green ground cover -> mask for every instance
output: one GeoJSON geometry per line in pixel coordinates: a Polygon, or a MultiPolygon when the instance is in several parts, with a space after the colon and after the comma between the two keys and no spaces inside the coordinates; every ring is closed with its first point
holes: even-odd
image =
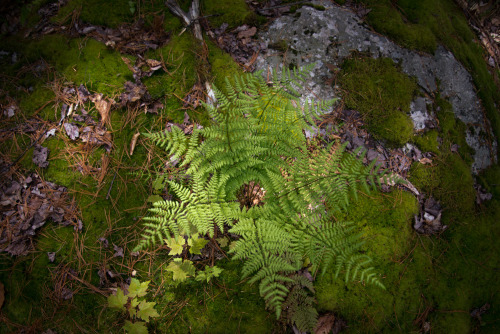
{"type": "MultiPolygon", "coordinates": [[[[154,1],[136,2],[134,14],[126,0],[108,2],[72,0],[53,18],[54,22],[69,22],[77,13],[82,20],[111,27],[143,17],[149,24],[153,13],[165,13],[164,28],[173,34],[168,44],[146,55],[153,59],[164,58],[169,72],[159,71],[143,81],[151,95],[166,106],[159,116],[120,109],[112,110],[110,128],[113,138],[109,170],[100,183],[93,175],[83,175],[74,168],[79,155],[94,167],[102,167],[107,153],[101,148],[71,155],[68,150],[78,148],[62,132],[42,143],[50,149],[48,169],[41,169],[32,163],[30,150],[19,163],[19,172],[37,171],[45,180],[66,186],[75,197],[84,226],[82,233],[49,222],[34,240],[34,252],[15,258],[0,254],[0,281],[5,287],[5,302],[1,309],[0,333],[8,333],[23,329],[38,333],[50,328],[58,332],[119,332],[124,320],[123,315],[106,307],[106,297],[100,292],[98,269],[108,269],[126,279],[134,270],[141,281],[151,280],[149,299],[158,302],[156,308],[162,317],[151,321],[150,332],[195,333],[213,332],[266,333],[284,331],[272,314],[266,311],[257,287],[240,282],[241,263],[219,260],[216,265],[224,269],[220,277],[207,284],[189,280],[179,284],[166,269],[170,257],[164,247],[134,256],[131,251],[138,241],[142,226],[139,219],[147,214],[147,198],[154,192],[150,173],[163,168],[166,158],[141,136],[133,156],[126,153],[134,133],[161,130],[167,121],[182,122],[184,115],[182,99],[196,83],[199,48],[188,32],[178,36],[182,24],[154,1]],[[61,284],[75,291],[72,299],[62,301],[55,295],[61,284]],[[78,273],[78,280],[67,280],[64,274],[71,268],[78,273]],[[114,257],[113,244],[124,248],[124,257],[114,257]],[[56,262],[49,262],[46,252],[56,252],[56,262]],[[97,240],[106,237],[110,245],[107,249],[97,240]]],[[[399,190],[388,193],[360,194],[348,212],[339,213],[337,218],[355,221],[364,229],[368,254],[374,258],[387,291],[334,279],[332,272],[316,278],[317,307],[320,312],[333,311],[346,320],[351,333],[382,332],[416,332],[428,321],[434,333],[498,332],[500,328],[500,303],[498,282],[500,221],[500,168],[496,165],[480,174],[477,179],[493,196],[492,201],[476,206],[473,178],[470,174],[471,154],[465,143],[465,126],[454,118],[446,101],[436,98],[434,110],[439,106],[439,129],[415,136],[406,112],[415,93],[415,82],[401,73],[390,60],[356,57],[344,63],[341,79],[347,105],[364,114],[369,131],[395,145],[409,141],[436,155],[431,165],[413,164],[409,180],[425,193],[441,201],[444,207],[443,222],[450,227],[442,235],[431,237],[418,235],[410,228],[419,203],[409,193],[399,190]],[[486,304],[491,305],[480,321],[470,316],[470,311],[486,304]],[[449,151],[452,144],[460,144],[459,153],[449,151]]],[[[2,35],[2,50],[17,51],[20,61],[15,64],[1,57],[0,101],[17,101],[22,112],[4,122],[2,129],[19,124],[33,116],[56,123],[60,116],[60,105],[54,83],[84,84],[91,90],[113,96],[121,92],[132,74],[117,52],[94,40],[53,34],[36,40],[2,35]],[[49,65],[40,70],[33,69],[42,59],[49,65]]],[[[428,1],[384,1],[362,0],[372,9],[367,20],[376,30],[389,36],[404,46],[431,53],[442,42],[470,71],[498,139],[500,124],[497,108],[500,94],[489,74],[479,46],[463,15],[450,0],[428,1]]],[[[203,1],[204,14],[225,14],[208,19],[214,27],[230,19],[230,26],[259,23],[263,20],[250,11],[244,1],[203,1]]],[[[221,87],[226,76],[239,70],[239,66],[213,43],[208,42],[208,57],[211,68],[210,79],[221,87]]],[[[32,138],[25,134],[16,134],[0,142],[0,152],[13,159],[30,145],[32,138]]],[[[20,13],[24,27],[34,26],[39,20],[38,9],[48,1],[26,1],[20,13]]],[[[193,119],[206,124],[208,118],[202,108],[187,111],[193,119]]],[[[97,119],[97,111],[91,110],[92,115],[97,119]]],[[[184,9],[190,2],[182,1],[184,9]]],[[[179,173],[174,167],[168,172],[179,173]]]]}

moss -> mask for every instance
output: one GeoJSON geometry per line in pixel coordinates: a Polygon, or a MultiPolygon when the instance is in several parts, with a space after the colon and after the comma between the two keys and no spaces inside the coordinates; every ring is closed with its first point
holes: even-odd
{"type": "Polygon", "coordinates": [[[281,52],[285,52],[288,51],[289,47],[289,45],[287,41],[283,40],[280,40],[273,43],[269,44],[269,47],[276,50],[281,52]]]}
{"type": "Polygon", "coordinates": [[[20,21],[22,25],[31,28],[38,24],[41,18],[38,13],[38,10],[43,6],[50,2],[47,0],[34,0],[24,4],[21,9],[20,17],[20,21]]]}
{"type": "Polygon", "coordinates": [[[168,73],[157,71],[159,72],[148,78],[144,78],[143,82],[146,86],[152,97],[164,101],[166,116],[176,122],[181,122],[183,118],[184,114],[181,101],[194,85],[196,82],[196,52],[200,52],[198,44],[190,34],[185,33],[180,36],[173,36],[169,44],[157,50],[148,53],[146,57],[157,59],[163,59],[167,65],[168,73]]]}
{"type": "Polygon", "coordinates": [[[339,83],[344,92],[345,106],[358,110],[364,117],[367,128],[375,137],[385,139],[394,145],[402,145],[408,141],[413,133],[413,123],[407,114],[416,88],[416,82],[397,69],[392,60],[385,58],[375,59],[359,57],[346,60],[342,66],[342,71],[339,78],[339,83]]]}
{"type": "Polygon", "coordinates": [[[391,37],[404,46],[408,48],[421,50],[426,52],[433,53],[437,46],[437,40],[433,33],[429,27],[420,25],[413,23],[406,23],[396,7],[391,5],[388,1],[377,2],[373,1],[364,1],[370,4],[372,9],[368,15],[368,22],[379,32],[391,37]]]}
{"type": "Polygon", "coordinates": [[[438,117],[440,129],[440,134],[443,140],[442,151],[447,152],[451,150],[451,146],[455,144],[459,146],[458,152],[467,164],[471,164],[473,160],[473,149],[469,147],[466,141],[466,125],[461,121],[456,118],[453,112],[451,104],[447,101],[438,97],[435,102],[436,106],[436,113],[438,117]]]}
{"type": "Polygon", "coordinates": [[[25,116],[29,117],[37,112],[39,117],[45,120],[50,120],[55,121],[58,115],[54,111],[53,107],[49,102],[54,100],[55,96],[54,92],[50,89],[42,84],[38,84],[34,89],[32,93],[26,93],[22,95],[21,100],[19,106],[25,116]]]}
{"type": "Polygon", "coordinates": [[[500,217],[499,202],[494,200],[493,206],[488,210],[476,215],[464,219],[462,224],[453,228],[450,232],[449,240],[443,240],[434,254],[445,254],[435,259],[435,266],[440,269],[427,288],[426,294],[434,299],[435,307],[438,311],[432,315],[430,320],[434,329],[440,332],[452,332],[469,333],[480,328],[482,332],[495,333],[499,328],[499,323],[495,321],[500,313],[499,299],[495,285],[497,273],[495,269],[500,264],[499,251],[499,246],[496,241],[500,234],[500,227],[496,223],[500,217]],[[481,324],[469,316],[469,311],[483,306],[487,301],[492,307],[485,313],[481,324]]]}
{"type": "Polygon", "coordinates": [[[500,182],[497,181],[500,180],[500,165],[494,165],[487,169],[481,172],[478,178],[480,183],[485,189],[488,192],[492,194],[494,199],[500,202],[500,182]]]}
{"type": "Polygon", "coordinates": [[[438,132],[435,130],[431,130],[422,135],[414,136],[412,139],[413,143],[415,143],[422,152],[431,152],[435,154],[439,154],[438,132]]]}
{"type": "Polygon", "coordinates": [[[473,187],[474,181],[471,175],[470,166],[457,154],[448,153],[439,157],[437,161],[434,161],[434,165],[425,165],[418,163],[414,163],[410,170],[410,181],[418,188],[424,191],[428,196],[432,196],[441,201],[445,208],[445,213],[458,219],[465,212],[471,213],[474,209],[475,191],[473,187]]]}
{"type": "Polygon", "coordinates": [[[473,151],[467,144],[465,138],[466,125],[454,116],[450,103],[438,96],[435,101],[435,109],[439,122],[439,132],[434,130],[429,132],[423,137],[414,138],[414,142],[421,146],[422,150],[431,149],[437,155],[432,165],[424,165],[417,162],[413,164],[410,170],[410,181],[427,194],[441,201],[445,208],[445,213],[451,217],[457,219],[464,214],[471,214],[474,208],[475,192],[473,187],[474,181],[470,171],[470,167],[473,160],[472,155],[473,151]],[[438,150],[435,141],[438,135],[442,142],[438,150]],[[452,152],[451,148],[455,144],[459,145],[458,153],[452,152]]]}
{"type": "Polygon", "coordinates": [[[107,48],[105,45],[92,39],[69,39],[60,35],[47,35],[44,38],[29,45],[26,51],[28,56],[33,59],[41,57],[53,65],[58,72],[68,81],[71,81],[78,85],[82,84],[86,85],[89,90],[96,91],[112,96],[123,89],[123,84],[128,80],[133,80],[131,72],[121,58],[120,54],[107,48]]]}
{"type": "Polygon", "coordinates": [[[218,27],[224,23],[228,24],[230,29],[240,26],[244,24],[257,25],[264,23],[266,19],[255,14],[248,6],[244,0],[229,0],[225,1],[213,0],[202,1],[201,8],[202,14],[206,16],[211,15],[216,15],[208,18],[209,23],[213,27],[218,27]]]}
{"type": "Polygon", "coordinates": [[[477,88],[478,94],[482,102],[492,126],[495,137],[500,139],[500,118],[497,107],[500,103],[500,91],[492,77],[484,60],[484,52],[471,29],[461,9],[451,0],[428,0],[418,1],[406,0],[398,1],[396,7],[391,0],[361,0],[372,10],[368,15],[368,21],[378,32],[388,35],[403,46],[427,52],[434,52],[437,41],[453,52],[455,56],[469,71],[477,88]]]}
{"type": "Polygon", "coordinates": [[[226,78],[233,78],[236,73],[241,72],[241,70],[239,66],[233,59],[229,54],[219,49],[216,45],[209,41],[207,43],[209,51],[209,61],[211,65],[211,74],[213,78],[213,82],[217,88],[224,90],[226,85],[226,78]]]}
{"type": "Polygon", "coordinates": [[[238,332],[247,333],[271,333],[275,324],[273,315],[265,310],[263,301],[259,294],[257,285],[240,284],[240,277],[241,263],[237,261],[223,261],[218,261],[217,266],[223,268],[221,275],[209,284],[197,282],[191,279],[179,285],[173,285],[171,275],[163,278],[165,290],[161,293],[166,296],[166,304],[160,299],[158,309],[167,308],[177,308],[178,312],[175,317],[167,316],[153,325],[158,332],[179,333],[204,333],[208,332],[219,333],[234,333],[238,332]],[[180,309],[171,299],[171,292],[175,293],[177,303],[183,305],[180,309]],[[231,287],[239,286],[235,289],[231,287]]]}
{"type": "Polygon", "coordinates": [[[132,22],[134,16],[130,9],[129,0],[110,0],[106,1],[92,0],[70,0],[65,6],[61,8],[56,16],[52,19],[53,21],[61,24],[69,22],[73,19],[73,13],[79,14],[79,18],[84,22],[96,25],[101,25],[114,28],[126,22],[132,22]]]}
{"type": "MultiPolygon", "coordinates": [[[[344,283],[342,276],[336,279],[331,272],[317,278],[316,293],[319,311],[331,311],[339,313],[347,320],[352,332],[377,332],[383,328],[388,331],[397,329],[396,324],[391,323],[394,312],[398,319],[408,318],[407,312],[417,311],[420,298],[418,293],[419,289],[415,278],[406,276],[404,280],[401,279],[409,265],[402,260],[407,258],[414,241],[412,236],[411,221],[414,215],[418,210],[418,204],[416,200],[411,194],[398,189],[387,195],[379,193],[369,195],[360,195],[359,199],[351,204],[348,213],[339,214],[337,218],[341,221],[354,221],[360,226],[366,242],[366,254],[374,259],[378,273],[383,276],[382,281],[387,288],[386,290],[371,286],[363,286],[358,283],[344,283]]],[[[411,331],[412,327],[411,320],[402,326],[407,326],[405,332],[411,331]]]]}

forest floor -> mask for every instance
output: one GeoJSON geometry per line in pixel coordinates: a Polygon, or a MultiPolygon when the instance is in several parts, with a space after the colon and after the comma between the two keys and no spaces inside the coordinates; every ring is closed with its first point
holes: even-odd
{"type": "MultiPolygon", "coordinates": [[[[292,332],[292,328],[268,312],[256,286],[240,280],[241,262],[230,261],[229,246],[233,236],[221,230],[209,239],[193,261],[198,270],[215,265],[223,271],[207,283],[192,278],[179,282],[168,268],[171,261],[169,245],[158,245],[146,251],[135,252],[151,202],[171,196],[163,181],[183,178],[184,170],[143,135],[177,125],[187,133],[195,126],[207,126],[212,122],[200,102],[206,99],[205,80],[223,88],[225,78],[255,69],[258,55],[271,51],[284,57],[290,50],[286,43],[265,44],[258,38],[280,15],[298,16],[302,9],[324,11],[321,5],[302,2],[297,6],[284,1],[202,0],[204,45],[200,44],[173,14],[159,1],[38,0],[32,1],[8,1],[0,11],[0,218],[0,333],[118,333],[130,317],[109,307],[108,297],[131,284],[132,277],[149,284],[147,300],[153,302],[160,317],[149,320],[148,331],[160,333],[255,333],[292,332]]],[[[387,58],[374,60],[365,54],[351,54],[339,67],[324,67],[325,85],[337,88],[343,100],[317,124],[318,134],[368,149],[367,160],[381,159],[385,167],[407,178],[425,198],[402,186],[360,195],[347,212],[339,212],[336,218],[357,222],[366,237],[366,252],[374,258],[387,290],[337,280],[332,273],[315,276],[317,309],[323,321],[316,332],[379,332],[496,333],[500,331],[500,285],[497,278],[500,265],[500,168],[496,162],[476,175],[471,172],[474,151],[467,146],[466,132],[470,127],[454,117],[452,104],[443,96],[433,94],[431,104],[434,125],[424,132],[413,131],[408,107],[418,94],[416,80],[403,73],[398,64],[387,58]],[[382,124],[379,119],[389,114],[394,117],[382,124]],[[386,130],[397,126],[398,137],[386,130]],[[403,149],[408,142],[413,149],[403,149]]],[[[438,44],[445,46],[470,73],[492,133],[484,135],[493,140],[500,136],[500,101],[498,40],[500,23],[495,5],[469,8],[468,17],[452,0],[424,1],[417,5],[410,1],[363,1],[330,1],[358,14],[367,26],[406,48],[433,55],[438,44]]],[[[178,1],[186,11],[191,1],[178,1]]]]}

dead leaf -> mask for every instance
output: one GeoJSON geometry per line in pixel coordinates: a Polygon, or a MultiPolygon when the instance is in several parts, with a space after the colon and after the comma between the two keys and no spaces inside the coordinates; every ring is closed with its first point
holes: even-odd
{"type": "Polygon", "coordinates": [[[255,35],[257,31],[257,28],[255,27],[253,27],[247,30],[241,31],[240,31],[237,36],[238,39],[242,39],[251,37],[255,35]]]}
{"type": "Polygon", "coordinates": [[[16,110],[16,106],[15,105],[11,105],[7,107],[4,111],[4,115],[8,117],[9,118],[13,117],[15,114],[16,110]]]}
{"type": "Polygon", "coordinates": [[[69,300],[70,299],[73,297],[73,291],[71,289],[64,287],[60,293],[59,295],[61,299],[65,300],[69,300]]]}
{"type": "Polygon", "coordinates": [[[147,93],[147,89],[141,84],[135,84],[129,81],[127,81],[124,85],[125,91],[120,96],[120,105],[124,107],[127,103],[131,103],[135,102],[139,100],[147,93]]]}
{"type": "Polygon", "coordinates": [[[98,180],[98,185],[100,186],[102,183],[107,173],[110,160],[109,156],[103,153],[101,157],[101,166],[99,175],[98,180]]]}
{"type": "Polygon", "coordinates": [[[89,98],[93,102],[101,117],[101,124],[104,125],[108,124],[109,120],[109,115],[111,108],[111,107],[115,102],[115,101],[108,98],[103,98],[103,93],[98,93],[100,94],[95,94],[89,98]]]}
{"type": "Polygon", "coordinates": [[[64,126],[65,129],[67,134],[70,138],[72,140],[76,140],[79,136],[79,130],[77,126],[71,123],[65,123],[64,126]]]}
{"type": "Polygon", "coordinates": [[[130,155],[133,155],[134,150],[138,139],[140,135],[139,131],[138,133],[134,134],[134,136],[132,138],[130,146],[130,155]]]}
{"type": "Polygon", "coordinates": [[[428,158],[425,158],[425,157],[421,159],[420,158],[419,162],[425,165],[426,164],[432,164],[432,160],[428,158]]]}
{"type": "Polygon", "coordinates": [[[34,150],[33,152],[33,156],[32,160],[34,164],[42,168],[44,168],[48,167],[49,163],[47,160],[49,152],[49,149],[40,145],[36,145],[34,150]]]}
{"type": "Polygon", "coordinates": [[[47,255],[50,263],[53,263],[55,261],[55,257],[56,253],[54,252],[47,252],[47,255]]]}
{"type": "Polygon", "coordinates": [[[3,207],[0,211],[0,221],[9,223],[3,224],[0,230],[0,251],[7,252],[12,256],[16,256],[26,254],[33,246],[33,238],[36,234],[38,229],[44,225],[48,219],[65,226],[75,224],[77,219],[74,203],[70,202],[65,188],[50,182],[42,181],[38,174],[32,173],[30,176],[10,181],[6,180],[0,187],[0,203],[3,207]]]}
{"type": "Polygon", "coordinates": [[[98,239],[101,243],[105,249],[106,248],[109,246],[109,242],[106,238],[102,237],[98,239]]]}
{"type": "Polygon", "coordinates": [[[78,101],[80,105],[81,104],[85,103],[87,101],[91,95],[89,91],[87,90],[85,86],[81,85],[80,85],[77,90],[78,101]]]}
{"type": "Polygon", "coordinates": [[[118,246],[114,244],[113,245],[115,252],[116,253],[112,256],[117,257],[122,257],[122,258],[124,257],[123,248],[118,246]]]}
{"type": "Polygon", "coordinates": [[[146,62],[148,66],[149,66],[152,71],[154,71],[158,70],[162,68],[162,62],[154,59],[147,59],[146,62]]]}
{"type": "Polygon", "coordinates": [[[87,143],[93,145],[100,146],[104,146],[107,152],[110,152],[112,147],[112,137],[110,132],[104,129],[99,126],[93,127],[95,126],[88,126],[83,128],[81,138],[83,143],[87,143]]]}

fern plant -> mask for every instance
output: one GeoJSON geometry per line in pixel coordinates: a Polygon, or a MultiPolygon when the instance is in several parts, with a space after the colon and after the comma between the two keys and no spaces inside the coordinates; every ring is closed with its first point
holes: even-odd
{"type": "Polygon", "coordinates": [[[304,137],[303,130],[310,129],[317,116],[334,104],[334,100],[317,102],[301,101],[295,87],[301,87],[311,68],[307,67],[274,75],[271,83],[264,80],[260,73],[238,75],[231,81],[227,80],[224,92],[214,87],[217,106],[204,104],[213,122],[210,126],[195,130],[188,136],[179,128],[146,135],[177,159],[181,160],[189,179],[188,185],[168,181],[169,188],[175,193],[176,199],[155,202],[145,225],[145,232],[137,250],[184,236],[207,234],[212,237],[216,228],[231,227],[230,232],[240,236],[231,252],[234,260],[244,260],[243,277],[250,277],[250,283],[258,282],[260,293],[269,308],[275,311],[278,318],[291,287],[297,284],[293,275],[301,268],[306,260],[312,264],[312,270],[323,272],[331,268],[338,274],[345,272],[346,281],[358,280],[384,287],[370,264],[371,259],[358,253],[363,241],[352,223],[335,222],[331,213],[348,206],[350,195],[356,196],[357,190],[362,187],[368,191],[379,183],[382,173],[372,164],[366,167],[356,155],[344,152],[344,147],[336,143],[312,146],[304,137]],[[242,207],[238,201],[238,194],[243,185],[259,184],[264,193],[263,205],[242,207]]]}

